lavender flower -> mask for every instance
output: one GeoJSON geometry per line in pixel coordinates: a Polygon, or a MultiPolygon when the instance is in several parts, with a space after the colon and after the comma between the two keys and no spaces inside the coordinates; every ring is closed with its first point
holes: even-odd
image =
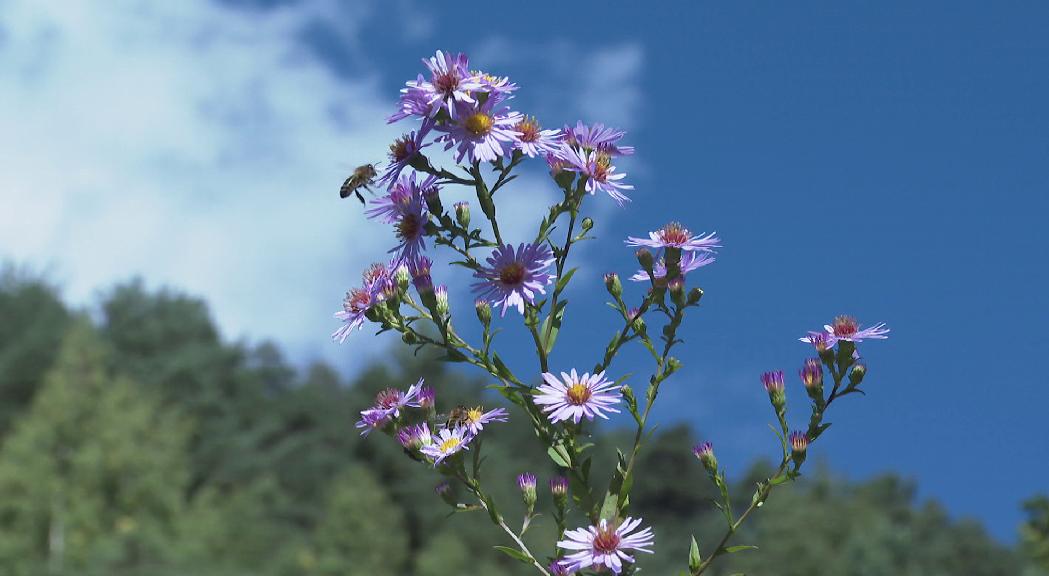
{"type": "Polygon", "coordinates": [[[374,207],[365,212],[369,217],[376,218],[383,222],[395,224],[396,234],[401,243],[389,251],[397,254],[396,261],[411,261],[417,258],[420,251],[425,249],[425,236],[428,213],[423,192],[434,187],[435,178],[431,176],[419,183],[416,182],[416,173],[400,178],[393,183],[385,196],[372,201],[374,207]]]}
{"type": "Polygon", "coordinates": [[[423,87],[429,86],[420,73],[415,81],[406,81],[406,87],[401,89],[398,104],[398,111],[387,118],[387,123],[393,123],[408,117],[418,117],[423,118],[423,129],[428,130],[433,124],[433,118],[442,107],[431,103],[432,90],[423,87]]]}
{"type": "Polygon", "coordinates": [[[595,124],[591,127],[585,125],[579,120],[574,128],[567,125],[564,128],[565,140],[569,145],[589,151],[597,151],[611,156],[630,155],[634,154],[634,147],[618,146],[617,142],[625,135],[624,131],[611,128],[599,123],[595,124]]]}
{"type": "Polygon", "coordinates": [[[559,558],[551,562],[548,567],[548,572],[553,576],[573,576],[575,572],[569,569],[564,559],[559,558]]]}
{"type": "Polygon", "coordinates": [[[387,298],[395,288],[396,284],[390,273],[390,268],[376,262],[363,275],[363,285],[358,288],[351,289],[346,295],[343,302],[343,309],[335,313],[334,317],[344,323],[332,335],[332,339],[342,343],[354,329],[360,329],[363,325],[367,312],[387,298]]]}
{"type": "Polygon", "coordinates": [[[471,74],[480,82],[481,86],[480,91],[489,93],[490,94],[495,93],[501,96],[506,95],[518,89],[518,85],[510,81],[508,77],[500,77],[484,72],[475,70],[471,74]]]}
{"type": "Polygon", "coordinates": [[[391,184],[397,181],[402,171],[422,149],[430,144],[423,144],[423,140],[430,127],[426,127],[417,131],[412,131],[395,140],[389,147],[389,163],[384,172],[378,180],[381,185],[391,184]]]}
{"type": "Polygon", "coordinates": [[[432,444],[432,437],[427,423],[423,423],[418,424],[405,427],[398,431],[397,438],[403,447],[410,450],[418,450],[427,445],[432,444]]]}
{"type": "Polygon", "coordinates": [[[431,116],[436,114],[436,110],[442,105],[447,109],[452,118],[455,118],[455,103],[463,103],[472,104],[476,102],[470,92],[480,90],[484,86],[476,74],[469,72],[469,61],[466,55],[461,53],[454,55],[437,50],[435,57],[422,60],[432,74],[430,82],[416,82],[416,86],[428,97],[427,103],[432,107],[431,116]]]}
{"type": "Polygon", "coordinates": [[[507,153],[508,149],[521,135],[514,129],[523,118],[521,114],[501,105],[502,99],[493,94],[482,103],[457,104],[454,116],[457,120],[439,125],[437,129],[446,133],[437,140],[446,142],[445,149],[457,148],[456,162],[460,162],[467,156],[470,162],[481,161],[494,161],[507,153]]]}
{"type": "Polygon", "coordinates": [[[559,130],[542,130],[540,125],[534,117],[522,117],[519,122],[515,125],[514,129],[519,135],[512,146],[532,158],[538,155],[556,152],[559,148],[560,142],[563,135],[559,130]]]}
{"type": "MultiPolygon", "coordinates": [[[[682,254],[679,266],[682,277],[683,276],[699,268],[710,264],[714,262],[716,258],[707,253],[687,252],[682,254]]],[[[665,258],[660,257],[654,264],[652,274],[655,278],[650,278],[649,274],[644,270],[640,270],[629,278],[636,282],[647,282],[653,279],[658,280],[665,278],[667,272],[666,267],[665,258]]]]}
{"type": "Polygon", "coordinates": [[[569,482],[567,478],[563,476],[554,476],[548,481],[550,492],[556,497],[562,497],[568,494],[569,482]]]}
{"type": "Polygon", "coordinates": [[[761,379],[764,388],[769,394],[780,393],[784,392],[785,386],[784,379],[784,375],[782,371],[770,371],[762,374],[761,379]]]}
{"type": "Polygon", "coordinates": [[[435,407],[435,391],[433,387],[423,385],[417,396],[418,407],[427,409],[435,407]]]}
{"type": "Polygon", "coordinates": [[[817,332],[810,332],[808,336],[799,339],[800,341],[810,343],[817,347],[821,345],[826,349],[834,346],[838,341],[861,342],[866,339],[888,339],[886,335],[890,332],[885,323],[879,323],[869,328],[861,329],[859,324],[852,316],[840,315],[835,318],[833,324],[824,326],[825,334],[817,332]]]}
{"type": "Polygon", "coordinates": [[[621,206],[630,199],[621,190],[632,190],[633,186],[618,182],[625,177],[625,173],[616,173],[616,167],[611,164],[611,156],[603,152],[567,146],[563,146],[559,154],[567,164],[564,168],[583,174],[587,177],[585,189],[589,194],[594,194],[598,191],[607,193],[621,206]]]}
{"type": "Polygon", "coordinates": [[[379,392],[376,397],[375,405],[370,409],[364,412],[381,412],[386,414],[390,418],[398,418],[400,415],[400,410],[406,407],[420,407],[419,399],[418,397],[424,383],[424,379],[420,379],[416,384],[410,386],[408,390],[404,392],[395,388],[388,388],[379,392]]]}
{"type": "Polygon", "coordinates": [[[661,229],[649,233],[650,239],[628,237],[626,244],[630,246],[643,246],[653,248],[678,248],[684,251],[695,251],[712,252],[714,248],[720,248],[720,239],[716,237],[716,232],[705,235],[694,235],[686,228],[676,222],[672,222],[661,229]]]}
{"type": "Polygon", "coordinates": [[[561,373],[561,380],[551,373],[544,373],[543,378],[546,384],[539,386],[534,401],[548,416],[552,423],[571,419],[578,424],[584,416],[591,421],[596,416],[607,419],[605,412],[619,413],[613,406],[621,400],[620,388],[613,381],[604,379],[604,371],[591,375],[585,372],[581,378],[573,368],[571,373],[561,373]]]}
{"type": "Polygon", "coordinates": [[[554,260],[551,249],[543,244],[525,244],[521,243],[515,252],[513,246],[508,244],[496,248],[486,261],[489,265],[475,272],[474,276],[482,280],[473,284],[474,290],[482,297],[492,302],[494,306],[502,306],[501,316],[505,316],[506,310],[510,307],[516,307],[523,315],[525,303],[534,303],[536,292],[545,294],[544,287],[552,282],[556,276],[544,272],[554,260]]]}
{"type": "Polygon", "coordinates": [[[368,436],[373,430],[380,429],[391,421],[390,415],[384,410],[369,409],[361,412],[362,419],[355,424],[355,427],[362,430],[361,436],[368,436]]]}
{"type": "Polygon", "coordinates": [[[566,531],[564,535],[566,539],[557,543],[557,547],[574,552],[565,557],[565,562],[570,570],[577,571],[592,567],[609,569],[615,574],[620,574],[623,569],[623,562],[634,563],[635,558],[625,552],[631,550],[649,553],[654,553],[649,549],[655,541],[650,527],[631,534],[641,523],[641,519],[627,518],[618,526],[603,519],[595,526],[566,531]]]}
{"type": "Polygon", "coordinates": [[[441,464],[445,459],[463,450],[469,450],[467,445],[472,438],[465,427],[457,427],[453,428],[445,428],[439,431],[431,444],[422,447],[420,451],[424,454],[434,459],[434,466],[441,464]]]}
{"type": "Polygon", "coordinates": [[[497,408],[484,413],[482,406],[477,406],[466,411],[464,426],[472,437],[482,431],[484,425],[493,422],[508,422],[508,413],[506,409],[502,408],[497,408]]]}
{"type": "Polygon", "coordinates": [[[811,390],[818,390],[822,389],[824,373],[820,360],[817,358],[810,358],[805,360],[803,367],[799,372],[800,377],[806,389],[811,390]]]}

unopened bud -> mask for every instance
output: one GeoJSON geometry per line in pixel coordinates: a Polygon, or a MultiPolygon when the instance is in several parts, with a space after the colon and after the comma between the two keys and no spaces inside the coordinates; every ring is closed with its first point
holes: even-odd
{"type": "Polygon", "coordinates": [[[475,301],[475,309],[478,319],[482,325],[487,327],[490,324],[492,316],[491,306],[487,300],[479,299],[475,301]]]}
{"type": "Polygon", "coordinates": [[[443,208],[439,194],[439,189],[435,186],[430,186],[425,188],[424,188],[422,192],[429,212],[435,215],[439,215],[443,213],[443,208]]]}
{"type": "Polygon", "coordinates": [[[639,333],[644,332],[646,326],[643,317],[638,308],[633,308],[628,311],[627,316],[631,320],[633,329],[639,333]]]}
{"type": "Polygon", "coordinates": [[[668,287],[673,303],[679,307],[683,307],[685,304],[684,279],[679,276],[669,282],[668,287]]]}
{"type": "Polygon", "coordinates": [[[771,402],[778,412],[786,403],[784,376],[782,371],[770,371],[762,374],[761,379],[764,387],[770,398],[771,402]]]}
{"type": "Polygon", "coordinates": [[[397,433],[397,439],[406,450],[413,451],[417,451],[421,448],[432,443],[432,437],[428,425],[425,423],[407,426],[401,429],[397,433]]]}
{"type": "Polygon", "coordinates": [[[466,202],[459,202],[454,204],[457,221],[461,227],[468,230],[471,219],[469,204],[466,202]]]}
{"type": "Polygon", "coordinates": [[[824,374],[822,365],[819,359],[815,358],[810,358],[805,361],[804,367],[800,370],[800,377],[810,397],[814,398],[822,398],[823,384],[823,380],[824,374]]]}
{"type": "Polygon", "coordinates": [[[402,340],[405,344],[410,345],[417,343],[417,338],[414,332],[404,332],[402,335],[402,340]]]}
{"type": "Polygon", "coordinates": [[[866,366],[863,362],[857,362],[852,368],[849,373],[849,378],[851,386],[858,386],[862,381],[867,371],[866,366]]]}
{"type": "Polygon", "coordinates": [[[654,258],[651,252],[645,248],[639,248],[635,254],[639,263],[644,271],[647,272],[650,277],[654,277],[652,273],[652,269],[654,261],[654,258]]]}
{"type": "Polygon", "coordinates": [[[806,434],[800,431],[793,431],[789,437],[792,452],[791,455],[796,467],[800,465],[805,459],[809,440],[806,434]]]}
{"type": "Polygon", "coordinates": [[[522,493],[522,497],[529,514],[531,514],[537,501],[536,484],[537,481],[535,475],[530,473],[524,473],[517,477],[518,486],[522,493]]]}
{"type": "Polygon", "coordinates": [[[589,217],[586,217],[582,220],[581,225],[583,232],[587,232],[591,230],[594,224],[593,220],[589,217]]]}
{"type": "Polygon", "coordinates": [[[448,315],[449,309],[448,294],[446,286],[440,285],[435,290],[434,296],[435,298],[434,311],[441,317],[448,315]]]}
{"type": "Polygon", "coordinates": [[[718,468],[717,460],[714,454],[712,443],[708,441],[695,446],[693,449],[693,453],[702,464],[707,471],[712,475],[716,475],[718,468]]]}
{"type": "Polygon", "coordinates": [[[688,294],[687,305],[692,306],[698,304],[704,293],[702,289],[698,287],[695,287],[690,290],[688,294]]]}
{"type": "Polygon", "coordinates": [[[403,264],[399,265],[394,274],[396,282],[400,290],[406,290],[411,278],[409,270],[407,266],[403,264]]]}
{"type": "Polygon", "coordinates": [[[620,297],[622,293],[622,286],[618,274],[612,272],[604,275],[604,280],[606,288],[611,295],[616,298],[620,297]]]}
{"type": "Polygon", "coordinates": [[[563,510],[566,507],[569,483],[568,478],[561,476],[555,476],[549,480],[549,486],[551,493],[558,508],[563,510]]]}

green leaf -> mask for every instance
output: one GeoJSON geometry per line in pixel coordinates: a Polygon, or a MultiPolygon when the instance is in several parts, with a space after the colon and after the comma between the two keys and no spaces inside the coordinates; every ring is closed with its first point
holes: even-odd
{"type": "Polygon", "coordinates": [[[527,564],[531,564],[532,560],[526,555],[522,552],[516,549],[504,546],[494,546],[494,549],[498,550],[515,559],[527,564]]]}
{"type": "Polygon", "coordinates": [[[743,551],[752,550],[757,550],[758,548],[757,546],[749,545],[738,545],[736,546],[731,546],[724,549],[726,553],[732,554],[743,551]]]}
{"type": "Polygon", "coordinates": [[[570,459],[562,444],[559,444],[555,446],[551,446],[548,450],[548,454],[555,464],[564,468],[571,468],[570,459]]]}
{"type": "Polygon", "coordinates": [[[692,573],[696,572],[700,567],[702,560],[698,543],[693,535],[691,538],[689,557],[689,568],[692,573]]]}
{"type": "Polygon", "coordinates": [[[600,511],[600,518],[608,520],[611,522],[615,520],[618,514],[618,504],[619,498],[617,494],[611,490],[607,492],[600,511]]]}
{"type": "Polygon", "coordinates": [[[555,292],[560,292],[564,290],[564,289],[570,281],[574,274],[578,269],[578,267],[574,267],[563,274],[557,281],[555,285],[555,292]]]}

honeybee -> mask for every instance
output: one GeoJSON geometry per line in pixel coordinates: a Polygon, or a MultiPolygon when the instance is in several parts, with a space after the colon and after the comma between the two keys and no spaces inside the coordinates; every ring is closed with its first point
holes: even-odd
{"type": "Polygon", "coordinates": [[[370,186],[374,184],[377,173],[375,164],[367,164],[356,167],[349,177],[345,180],[340,189],[340,198],[348,198],[351,194],[355,194],[362,204],[366,201],[360,191],[362,188],[371,192],[370,186]]]}
{"type": "Polygon", "coordinates": [[[470,420],[470,409],[462,405],[458,405],[446,416],[443,417],[446,418],[446,427],[450,429],[467,425],[470,420]]]}

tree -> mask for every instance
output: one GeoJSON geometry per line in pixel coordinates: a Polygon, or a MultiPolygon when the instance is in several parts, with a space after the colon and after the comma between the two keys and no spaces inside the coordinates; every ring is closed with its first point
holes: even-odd
{"type": "Polygon", "coordinates": [[[160,408],[159,401],[125,378],[113,377],[106,371],[107,358],[96,334],[84,323],[75,323],[64,338],[59,355],[30,409],[18,420],[0,452],[0,550],[0,565],[8,566],[12,574],[97,574],[132,573],[168,563],[168,549],[181,510],[186,477],[184,453],[185,426],[160,408]]]}
{"type": "Polygon", "coordinates": [[[0,339],[0,438],[8,430],[15,416],[26,409],[31,402],[43,375],[51,366],[69,320],[69,314],[59,297],[56,289],[44,280],[10,266],[2,266],[0,270],[0,339]]]}
{"type": "Polygon", "coordinates": [[[1043,496],[1036,496],[1024,502],[1024,509],[1027,515],[1027,519],[1021,528],[1022,545],[1026,554],[1036,566],[1049,573],[1049,497],[1043,496]]]}

